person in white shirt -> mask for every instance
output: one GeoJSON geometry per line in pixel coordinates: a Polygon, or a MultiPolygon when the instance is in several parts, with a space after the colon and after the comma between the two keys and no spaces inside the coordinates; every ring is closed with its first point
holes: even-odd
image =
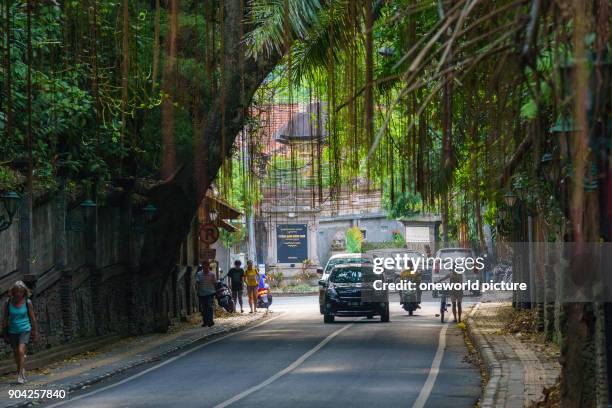
{"type": "Polygon", "coordinates": [[[216,286],[217,280],[215,275],[211,270],[209,263],[206,261],[198,267],[195,278],[196,279],[198,295],[200,303],[200,308],[202,315],[203,322],[202,327],[210,327],[214,325],[214,297],[216,293],[216,286]]]}

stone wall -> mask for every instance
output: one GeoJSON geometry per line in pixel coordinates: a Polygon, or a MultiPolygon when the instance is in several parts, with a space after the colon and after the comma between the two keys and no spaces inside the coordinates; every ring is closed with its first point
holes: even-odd
{"type": "Polygon", "coordinates": [[[381,242],[393,240],[393,231],[399,231],[403,234],[404,228],[403,224],[399,221],[387,218],[386,213],[377,213],[375,214],[358,214],[321,218],[319,219],[318,224],[317,251],[321,265],[325,266],[332,254],[331,246],[334,236],[338,233],[344,237],[347,230],[352,227],[357,226],[366,233],[365,239],[369,242],[381,242]]]}
{"type": "MultiPolygon", "coordinates": [[[[156,302],[162,302],[170,320],[183,319],[197,311],[193,274],[195,270],[194,239],[197,226],[195,222],[181,249],[174,272],[169,277],[160,300],[147,289],[146,277],[138,273],[139,255],[146,227],[143,214],[137,211],[126,196],[91,209],[86,209],[77,205],[67,205],[63,194],[59,193],[35,204],[32,219],[32,231],[31,252],[26,255],[20,246],[20,219],[16,220],[9,229],[0,233],[0,301],[4,304],[8,298],[8,289],[17,280],[24,280],[33,287],[33,304],[39,323],[39,339],[34,346],[34,351],[88,338],[112,334],[136,334],[153,330],[152,311],[156,302]],[[25,259],[29,259],[30,274],[26,274],[18,267],[25,259]]],[[[5,354],[10,351],[4,346],[0,353],[5,354]]]]}

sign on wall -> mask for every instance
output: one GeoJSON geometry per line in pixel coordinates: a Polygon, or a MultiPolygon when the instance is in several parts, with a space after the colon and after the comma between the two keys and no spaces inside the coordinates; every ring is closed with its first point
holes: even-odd
{"type": "Polygon", "coordinates": [[[200,240],[204,243],[210,245],[214,244],[218,240],[219,236],[219,230],[213,223],[207,223],[200,226],[200,240]]]}
{"type": "Polygon", "coordinates": [[[281,225],[277,225],[277,263],[301,263],[308,258],[307,229],[306,224],[285,224],[281,225]]]}
{"type": "Polygon", "coordinates": [[[430,243],[430,234],[429,227],[424,227],[406,226],[405,233],[405,241],[415,243],[430,243]]]}

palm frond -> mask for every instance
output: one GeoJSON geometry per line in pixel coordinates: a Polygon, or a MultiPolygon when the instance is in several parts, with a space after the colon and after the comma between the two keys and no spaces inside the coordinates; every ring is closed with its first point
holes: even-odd
{"type": "Polygon", "coordinates": [[[321,0],[252,0],[249,4],[249,12],[248,19],[253,28],[247,35],[245,40],[249,47],[249,51],[256,59],[259,54],[283,53],[287,44],[294,41],[307,38],[310,32],[311,27],[317,24],[320,18],[323,7],[321,0]]]}

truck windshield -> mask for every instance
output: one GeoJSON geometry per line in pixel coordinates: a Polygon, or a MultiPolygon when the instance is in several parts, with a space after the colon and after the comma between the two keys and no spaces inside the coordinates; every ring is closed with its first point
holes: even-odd
{"type": "Polygon", "coordinates": [[[370,262],[370,260],[366,258],[339,258],[335,259],[330,259],[326,267],[325,273],[329,273],[335,267],[339,265],[351,263],[366,263],[370,262]]]}
{"type": "Polygon", "coordinates": [[[355,283],[370,282],[374,281],[378,276],[373,272],[372,268],[365,268],[357,267],[355,268],[340,268],[333,271],[330,277],[330,281],[333,283],[355,283]]]}

